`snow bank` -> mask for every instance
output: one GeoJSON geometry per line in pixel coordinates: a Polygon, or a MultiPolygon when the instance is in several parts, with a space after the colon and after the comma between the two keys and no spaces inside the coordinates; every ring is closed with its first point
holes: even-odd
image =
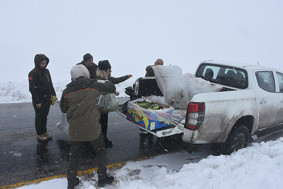
{"type": "MultiPolygon", "coordinates": [[[[114,183],[105,187],[108,189],[176,189],[188,188],[193,189],[225,189],[229,188],[238,189],[264,189],[268,188],[273,189],[279,189],[283,188],[282,176],[283,174],[283,139],[282,137],[274,141],[255,143],[249,147],[228,155],[215,156],[211,155],[207,157],[197,153],[189,154],[186,152],[180,152],[158,156],[150,159],[136,162],[132,161],[128,162],[120,169],[114,170],[112,174],[115,178],[114,183]]],[[[19,188],[25,189],[67,188],[67,178],[59,178],[37,184],[29,185],[19,188]]],[[[92,189],[97,188],[97,173],[91,176],[84,176],[80,177],[81,182],[78,188],[83,189],[92,189]]]]}
{"type": "MultiPolygon", "coordinates": [[[[31,94],[29,91],[29,85],[28,81],[19,81],[17,82],[4,82],[0,83],[0,104],[7,103],[18,103],[31,102],[31,94]]],[[[131,86],[132,86],[133,82],[133,80],[128,80],[126,81],[116,85],[116,90],[121,94],[117,97],[124,97],[128,96],[124,93],[126,87],[131,86]]],[[[60,99],[62,94],[62,92],[65,88],[66,84],[70,83],[68,82],[70,81],[61,81],[59,82],[53,82],[54,88],[56,92],[58,99],[60,99]]]]}

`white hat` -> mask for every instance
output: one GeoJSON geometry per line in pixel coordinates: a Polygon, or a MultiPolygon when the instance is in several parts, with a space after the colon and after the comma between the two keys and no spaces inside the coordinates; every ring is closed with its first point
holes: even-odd
{"type": "Polygon", "coordinates": [[[72,80],[75,80],[80,77],[89,78],[90,78],[90,74],[88,70],[84,65],[80,64],[73,66],[70,71],[71,76],[72,80]]]}

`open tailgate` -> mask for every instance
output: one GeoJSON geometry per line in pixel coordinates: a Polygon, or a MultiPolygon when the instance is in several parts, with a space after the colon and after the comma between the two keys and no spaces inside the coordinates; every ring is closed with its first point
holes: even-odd
{"type": "MultiPolygon", "coordinates": [[[[153,95],[158,96],[163,96],[163,95],[158,86],[155,77],[142,77],[137,79],[132,88],[132,92],[127,92],[127,88],[126,90],[126,94],[130,95],[130,100],[132,100],[140,98],[144,96],[149,96],[153,95]]],[[[133,123],[135,125],[141,129],[149,133],[158,137],[164,137],[173,135],[181,133],[183,133],[184,125],[185,120],[184,119],[186,114],[186,110],[176,110],[176,108],[173,112],[171,125],[154,130],[148,130],[138,125],[133,123]]],[[[126,101],[125,103],[121,104],[118,109],[117,112],[126,119],[128,119],[128,106],[126,101]]]]}

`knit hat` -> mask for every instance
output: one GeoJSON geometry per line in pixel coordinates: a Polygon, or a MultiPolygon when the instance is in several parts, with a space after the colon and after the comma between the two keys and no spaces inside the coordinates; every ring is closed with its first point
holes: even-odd
{"type": "Polygon", "coordinates": [[[98,69],[100,70],[104,70],[111,69],[111,66],[108,60],[101,60],[103,61],[99,61],[98,64],[98,69]]]}
{"type": "Polygon", "coordinates": [[[93,56],[89,53],[85,54],[83,57],[83,61],[85,62],[91,59],[93,59],[93,56]]]}
{"type": "Polygon", "coordinates": [[[79,78],[79,77],[90,78],[90,74],[88,70],[84,65],[80,64],[73,66],[70,71],[71,76],[72,80],[75,80],[79,78]]]}

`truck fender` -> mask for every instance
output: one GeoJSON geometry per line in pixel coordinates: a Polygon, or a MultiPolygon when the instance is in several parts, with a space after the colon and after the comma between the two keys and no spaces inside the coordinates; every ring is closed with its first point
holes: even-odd
{"type": "Polygon", "coordinates": [[[255,120],[254,116],[250,115],[243,115],[242,113],[242,116],[233,117],[231,123],[230,121],[229,125],[226,130],[224,136],[226,136],[225,140],[225,144],[229,138],[231,134],[234,129],[238,128],[243,125],[244,127],[245,125],[248,129],[250,135],[252,132],[255,120]]]}

